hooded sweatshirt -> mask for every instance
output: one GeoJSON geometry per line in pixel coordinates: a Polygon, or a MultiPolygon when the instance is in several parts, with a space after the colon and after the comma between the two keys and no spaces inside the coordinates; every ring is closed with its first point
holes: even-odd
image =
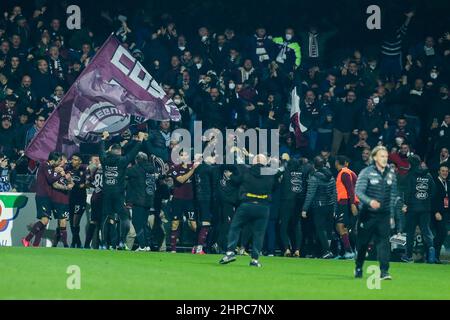
{"type": "Polygon", "coordinates": [[[155,169],[153,165],[145,162],[137,164],[132,167],[127,169],[126,174],[127,180],[126,199],[127,203],[131,203],[132,205],[139,206],[147,208],[151,208],[153,205],[153,201],[156,188],[156,182],[155,169]]]}
{"type": "Polygon", "coordinates": [[[408,207],[408,211],[413,212],[424,212],[430,213],[432,206],[432,201],[436,188],[433,178],[429,172],[428,169],[424,169],[419,167],[414,167],[408,175],[407,180],[405,195],[405,203],[408,207]]]}

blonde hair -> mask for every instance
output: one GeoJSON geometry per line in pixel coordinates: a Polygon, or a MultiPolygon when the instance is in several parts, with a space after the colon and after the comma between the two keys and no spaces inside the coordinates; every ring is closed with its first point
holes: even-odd
{"type": "Polygon", "coordinates": [[[371,153],[371,159],[373,160],[377,154],[381,151],[384,151],[388,153],[388,151],[386,147],[384,146],[378,146],[374,148],[371,153]]]}

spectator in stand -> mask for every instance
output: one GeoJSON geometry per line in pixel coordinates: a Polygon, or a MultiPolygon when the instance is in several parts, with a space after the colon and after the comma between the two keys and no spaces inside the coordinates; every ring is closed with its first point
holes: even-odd
{"type": "Polygon", "coordinates": [[[343,101],[338,101],[333,104],[333,121],[334,125],[333,134],[333,138],[331,154],[334,156],[338,153],[342,145],[343,141],[347,147],[349,142],[351,133],[355,130],[356,118],[360,110],[357,103],[357,97],[355,91],[348,91],[343,101]]]}
{"type": "Polygon", "coordinates": [[[352,162],[350,166],[353,171],[354,171],[356,175],[359,175],[360,172],[371,164],[370,156],[371,150],[372,149],[364,149],[361,153],[360,157],[356,160],[352,162]]]}

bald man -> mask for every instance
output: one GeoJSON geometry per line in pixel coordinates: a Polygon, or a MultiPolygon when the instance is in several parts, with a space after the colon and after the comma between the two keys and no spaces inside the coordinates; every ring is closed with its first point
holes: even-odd
{"type": "Polygon", "coordinates": [[[265,233],[270,213],[271,194],[274,186],[277,182],[281,172],[278,170],[272,170],[269,175],[267,170],[261,170],[269,164],[265,155],[257,155],[253,160],[252,166],[243,168],[240,173],[236,175],[228,171],[233,184],[240,186],[239,192],[240,204],[232,221],[228,236],[228,246],[226,255],[220,260],[219,264],[227,264],[236,260],[235,251],[239,238],[240,233],[244,226],[249,225],[252,233],[253,243],[250,266],[262,267],[258,260],[262,247],[265,233]]]}

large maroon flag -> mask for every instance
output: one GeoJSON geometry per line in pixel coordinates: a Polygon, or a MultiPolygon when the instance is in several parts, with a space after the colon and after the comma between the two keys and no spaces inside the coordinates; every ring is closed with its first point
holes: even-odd
{"type": "Polygon", "coordinates": [[[26,155],[30,158],[36,160],[46,160],[51,151],[60,151],[70,155],[77,151],[81,142],[92,143],[98,142],[103,131],[107,131],[114,136],[128,128],[132,116],[137,116],[146,119],[179,121],[181,117],[179,112],[175,105],[153,78],[135,58],[122,46],[116,38],[111,35],[66,94],[55,110],[49,117],[44,126],[36,135],[26,150],[26,155]]]}

